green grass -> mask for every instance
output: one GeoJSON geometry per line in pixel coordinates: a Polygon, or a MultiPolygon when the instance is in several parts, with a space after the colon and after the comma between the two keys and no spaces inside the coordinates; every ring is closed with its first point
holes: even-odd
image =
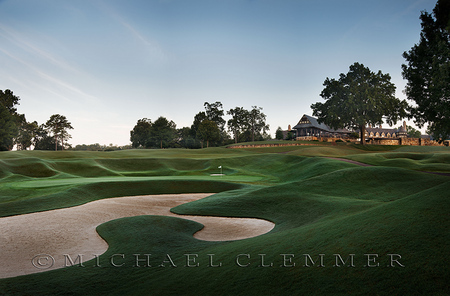
{"type": "Polygon", "coordinates": [[[346,158],[373,165],[380,166],[384,166],[404,168],[414,170],[437,172],[450,173],[450,153],[446,153],[442,152],[438,153],[410,152],[402,152],[403,150],[398,151],[400,152],[379,153],[360,155],[355,155],[347,156],[346,158]]]}
{"type": "Polygon", "coordinates": [[[410,152],[435,153],[449,153],[450,151],[450,147],[446,146],[403,146],[398,149],[399,152],[410,152]]]}
{"type": "MultiPolygon", "coordinates": [[[[445,293],[448,286],[446,280],[449,274],[446,263],[449,234],[446,228],[448,221],[445,210],[450,205],[446,194],[450,188],[450,183],[447,178],[409,172],[406,176],[413,179],[417,187],[405,192],[398,186],[369,184],[368,189],[391,191],[398,198],[386,201],[374,193],[363,198],[355,194],[360,188],[349,189],[348,185],[360,180],[360,171],[367,168],[350,168],[345,176],[346,183],[341,183],[344,174],[337,172],[313,178],[316,185],[328,186],[331,181],[338,185],[332,198],[320,193],[306,181],[296,182],[245,192],[229,195],[225,192],[188,205],[177,207],[174,211],[186,213],[221,214],[227,216],[255,216],[276,221],[278,226],[270,233],[256,238],[232,242],[204,242],[193,239],[191,235],[202,227],[197,223],[174,218],[151,216],[120,219],[101,225],[97,230],[110,244],[108,251],[100,257],[100,267],[94,267],[94,262],[85,263],[85,267],[73,267],[61,270],[0,281],[0,287],[12,291],[12,287],[23,289],[34,295],[74,293],[74,294],[111,295],[133,294],[144,295],[149,292],[156,294],[210,295],[215,294],[252,295],[297,294],[349,294],[370,295],[375,289],[379,295],[396,294],[420,295],[432,293],[445,293]],[[355,254],[355,267],[333,267],[336,253],[341,254],[344,260],[350,254],[355,254]],[[134,254],[151,254],[150,267],[136,267],[134,254]],[[401,263],[406,267],[387,267],[390,253],[402,255],[401,263]],[[364,254],[379,254],[380,267],[365,267],[367,260],[364,254]],[[110,257],[115,254],[125,254],[122,268],[110,266],[110,257]],[[237,267],[235,260],[238,254],[249,254],[249,267],[237,267]],[[280,267],[283,263],[281,254],[294,254],[295,267],[280,267]],[[198,267],[187,267],[185,254],[197,254],[198,267]],[[316,262],[315,267],[304,267],[304,254],[310,254],[316,262]],[[266,264],[275,263],[273,267],[261,267],[259,254],[266,254],[266,264]],[[209,254],[214,254],[214,264],[222,263],[222,267],[209,267],[209,254]],[[165,262],[165,267],[159,267],[167,258],[168,253],[177,267],[172,267],[170,262],[165,262]],[[324,267],[318,267],[318,255],[324,253],[324,267]]],[[[371,168],[369,175],[381,181],[394,177],[401,169],[371,168]]]]}
{"type": "Polygon", "coordinates": [[[66,154],[25,152],[0,153],[0,216],[64,207],[102,198],[130,195],[196,192],[221,192],[200,200],[175,207],[171,211],[182,214],[264,218],[277,224],[268,234],[249,239],[225,242],[207,242],[194,239],[192,234],[201,229],[202,224],[178,218],[155,216],[143,216],[119,219],[100,225],[97,230],[109,245],[108,251],[100,257],[100,268],[93,261],[84,263],[85,267],[76,266],[32,275],[0,280],[0,295],[449,295],[449,258],[450,239],[448,210],[450,206],[450,177],[420,172],[432,168],[447,172],[450,161],[448,150],[422,148],[367,151],[348,145],[301,148],[285,151],[268,148],[267,153],[262,150],[217,148],[193,151],[179,150],[143,150],[111,152],[70,152],[66,154]],[[333,267],[336,258],[334,254],[340,254],[344,260],[353,253],[355,267],[333,267]],[[152,267],[135,267],[136,261],[134,254],[151,254],[149,261],[152,267]],[[343,157],[374,164],[370,168],[322,157],[343,157]],[[378,254],[379,267],[367,267],[367,257],[363,254],[378,254]],[[399,254],[402,266],[391,267],[388,254],[399,254]],[[186,254],[196,254],[197,267],[187,267],[186,254]],[[113,267],[109,258],[115,254],[124,254],[125,258],[116,258],[123,267],[113,267]],[[248,254],[250,258],[241,256],[242,263],[251,263],[245,268],[235,264],[238,254],[248,254]],[[315,262],[314,266],[306,267],[304,254],[309,254],[315,262]],[[219,172],[218,165],[223,167],[225,177],[209,176],[219,172]],[[209,254],[213,254],[214,264],[222,263],[222,267],[211,267],[209,254]],[[281,254],[293,254],[292,262],[284,261],[281,254]],[[324,254],[324,267],[319,267],[319,254],[324,254]],[[264,254],[264,265],[273,263],[273,267],[263,267],[260,254],[264,254]],[[173,268],[167,258],[167,253],[177,266],[173,268]],[[296,263],[293,267],[282,266],[296,263]]]}
{"type": "Polygon", "coordinates": [[[238,149],[226,149],[218,147],[219,148],[195,149],[139,149],[115,151],[100,151],[96,152],[88,151],[73,151],[69,150],[61,151],[22,151],[0,152],[0,159],[22,158],[27,157],[34,157],[42,159],[54,159],[58,160],[65,159],[82,159],[86,158],[105,159],[141,158],[172,158],[170,157],[183,158],[205,159],[216,158],[231,157],[249,154],[248,152],[238,149]]]}
{"type": "Polygon", "coordinates": [[[112,159],[99,159],[87,157],[91,153],[85,152],[85,158],[73,159],[62,159],[14,158],[0,160],[0,164],[4,177],[0,179],[0,217],[79,205],[91,201],[103,198],[133,195],[170,193],[215,192],[239,188],[243,185],[270,186],[274,184],[311,177],[354,166],[340,161],[318,158],[309,158],[279,154],[249,155],[233,154],[238,156],[232,157],[204,159],[194,159],[178,158],[184,155],[184,151],[176,156],[172,154],[169,158],[159,157],[160,151],[155,158],[135,158],[137,154],[132,154],[133,158],[112,159]],[[173,184],[184,184],[175,191],[173,184]],[[211,176],[223,172],[226,176],[211,176]],[[230,185],[220,187],[226,183],[230,185]],[[217,183],[217,190],[213,185],[217,183]]]}

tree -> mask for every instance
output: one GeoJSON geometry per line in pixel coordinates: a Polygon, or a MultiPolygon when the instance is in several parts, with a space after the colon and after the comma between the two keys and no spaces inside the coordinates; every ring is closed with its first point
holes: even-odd
{"type": "Polygon", "coordinates": [[[15,140],[16,145],[18,150],[25,150],[31,146],[32,144],[33,146],[33,140],[35,137],[39,127],[38,123],[36,121],[32,122],[27,122],[24,115],[20,115],[21,120],[19,124],[18,133],[18,134],[15,140]]]}
{"type": "Polygon", "coordinates": [[[258,134],[262,132],[263,136],[269,129],[269,125],[267,125],[265,121],[266,119],[266,115],[262,112],[263,108],[262,107],[252,106],[252,110],[249,111],[248,120],[248,125],[251,131],[252,141],[252,142],[255,141],[255,134],[258,134]]]}
{"type": "Polygon", "coordinates": [[[275,138],[279,140],[283,140],[283,129],[282,131],[281,127],[278,127],[275,134],[275,138]]]}
{"type": "Polygon", "coordinates": [[[151,148],[149,147],[161,148],[173,146],[176,135],[176,126],[173,121],[169,121],[164,117],[159,117],[156,121],[152,123],[150,119],[145,118],[138,120],[132,131],[130,133],[130,139],[132,143],[132,147],[135,148],[143,147],[144,148],[151,148]]]}
{"type": "Polygon", "coordinates": [[[234,109],[230,109],[227,113],[227,114],[232,116],[232,118],[228,120],[227,124],[228,126],[228,130],[231,131],[234,137],[235,141],[235,143],[237,143],[239,139],[239,135],[246,130],[247,125],[248,127],[249,116],[249,112],[242,107],[235,107],[234,109]]]}
{"type": "Polygon", "coordinates": [[[405,100],[401,101],[394,96],[395,92],[395,86],[390,81],[391,78],[389,74],[384,74],[380,71],[374,73],[370,69],[359,63],[355,63],[349,67],[349,72],[346,74],[341,73],[339,80],[326,78],[324,85],[325,87],[320,95],[327,102],[323,103],[319,102],[311,105],[313,111],[313,115],[318,117],[318,122],[326,124],[335,129],[342,128],[354,129],[355,130],[359,129],[361,137],[361,143],[365,145],[365,135],[366,125],[370,124],[374,126],[383,124],[383,118],[390,125],[394,124],[400,119],[406,116],[405,108],[408,106],[405,100]]]}
{"type": "Polygon", "coordinates": [[[222,117],[224,113],[221,102],[216,102],[211,104],[207,102],[204,103],[205,110],[195,115],[193,123],[191,127],[191,135],[198,139],[203,140],[202,136],[198,130],[201,123],[205,120],[211,121],[215,123],[219,130],[219,137],[209,140],[209,143],[213,142],[217,143],[221,142],[228,137],[224,129],[225,121],[222,117]]]}
{"type": "Polygon", "coordinates": [[[417,131],[414,127],[408,125],[407,127],[406,125],[407,137],[410,138],[421,138],[421,133],[418,129],[417,131]]]}
{"type": "Polygon", "coordinates": [[[192,125],[191,126],[191,135],[194,137],[198,138],[197,135],[198,130],[199,126],[203,120],[207,119],[206,113],[204,112],[199,112],[194,116],[194,120],[192,125]]]}
{"type": "Polygon", "coordinates": [[[414,101],[415,105],[409,108],[410,116],[419,127],[423,127],[427,122],[434,138],[444,140],[450,137],[450,2],[447,0],[438,0],[432,15],[425,11],[420,14],[422,29],[420,36],[419,44],[414,45],[410,51],[402,53],[408,64],[402,64],[402,77],[408,81],[405,90],[408,99],[414,101]]]}
{"type": "Polygon", "coordinates": [[[15,106],[20,104],[19,103],[20,98],[14,95],[12,91],[8,89],[7,89],[3,92],[4,91],[0,90],[0,102],[9,112],[11,115],[17,114],[17,110],[15,107],[15,106]]]}
{"type": "Polygon", "coordinates": [[[45,124],[46,129],[53,134],[53,136],[55,140],[55,151],[59,150],[58,149],[58,138],[61,142],[61,148],[64,149],[64,141],[66,141],[71,138],[71,136],[68,132],[67,130],[69,129],[73,129],[72,125],[71,124],[67,119],[65,116],[59,114],[55,114],[50,117],[50,118],[45,124]]]}
{"type": "Polygon", "coordinates": [[[201,146],[201,144],[199,140],[193,135],[192,134],[191,128],[187,127],[183,127],[183,128],[177,130],[178,138],[178,143],[181,147],[193,149],[202,147],[201,146]]]}
{"type": "Polygon", "coordinates": [[[9,110],[0,103],[0,151],[8,151],[12,149],[14,144],[14,138],[17,132],[14,116],[10,114],[9,110]]]}
{"type": "Polygon", "coordinates": [[[149,140],[150,136],[151,126],[152,124],[150,119],[144,118],[138,120],[132,131],[130,131],[130,140],[132,143],[132,147],[135,148],[143,147],[144,148],[148,148],[150,145],[149,140]]]}
{"type": "Polygon", "coordinates": [[[216,124],[222,133],[223,132],[226,121],[222,118],[224,114],[223,107],[221,102],[216,101],[216,102],[211,104],[207,102],[204,103],[206,114],[207,119],[216,123],[216,124]]]}
{"type": "Polygon", "coordinates": [[[200,123],[200,124],[198,128],[198,133],[199,137],[201,140],[205,140],[207,143],[207,147],[209,147],[209,142],[212,141],[218,141],[220,138],[220,130],[216,123],[213,121],[206,119],[200,123]]]}
{"type": "Polygon", "coordinates": [[[266,115],[262,111],[262,107],[252,106],[252,110],[249,111],[241,107],[237,107],[226,112],[233,117],[228,121],[228,129],[233,133],[235,140],[235,144],[239,141],[255,141],[256,136],[260,140],[269,137],[266,133],[270,127],[265,123],[266,115]]]}
{"type": "Polygon", "coordinates": [[[176,125],[173,121],[169,121],[164,117],[160,117],[151,125],[150,134],[150,140],[155,146],[159,146],[162,150],[164,143],[164,147],[168,147],[170,143],[174,140],[176,133],[176,125]]]}
{"type": "Polygon", "coordinates": [[[15,106],[19,104],[19,97],[15,96],[11,90],[7,89],[4,91],[0,90],[0,150],[11,150],[14,145],[14,140],[18,133],[18,123],[20,119],[15,106]]]}
{"type": "Polygon", "coordinates": [[[34,137],[32,141],[34,146],[34,150],[54,150],[56,144],[57,148],[57,149],[62,148],[56,141],[55,143],[55,139],[54,137],[49,135],[48,130],[44,123],[42,124],[36,129],[34,137]]]}

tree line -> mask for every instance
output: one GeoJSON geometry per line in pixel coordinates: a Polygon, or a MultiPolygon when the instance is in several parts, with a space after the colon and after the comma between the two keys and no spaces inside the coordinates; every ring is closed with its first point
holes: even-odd
{"type": "MultiPolygon", "coordinates": [[[[219,146],[235,142],[257,141],[270,139],[269,126],[266,122],[266,116],[263,112],[261,107],[253,106],[249,111],[239,106],[226,112],[232,117],[227,123],[224,119],[224,110],[221,102],[210,103],[204,102],[204,110],[195,115],[191,126],[177,129],[176,124],[161,116],[153,122],[146,118],[139,119],[130,134],[131,148],[200,148],[214,146],[219,146]]],[[[35,150],[57,150],[72,149],[71,145],[67,142],[71,137],[68,131],[74,128],[64,115],[54,114],[44,123],[39,125],[37,121],[28,122],[24,114],[19,114],[16,107],[21,99],[7,88],[5,91],[0,90],[0,151],[11,151],[15,145],[18,150],[25,150],[33,146],[35,150]]],[[[125,147],[103,146],[96,144],[90,145],[76,145],[75,150],[111,150],[121,149],[125,147]]]]}
{"type": "Polygon", "coordinates": [[[219,146],[231,143],[266,140],[270,138],[269,132],[269,126],[266,122],[266,116],[262,111],[263,107],[253,106],[249,111],[241,107],[236,107],[227,111],[226,114],[231,115],[231,119],[227,121],[223,118],[225,113],[221,102],[217,101],[213,103],[205,102],[204,105],[205,110],[198,113],[194,116],[192,125],[189,127],[177,128],[174,122],[164,117],[159,117],[153,122],[147,118],[139,119],[134,127],[130,132],[130,139],[133,148],[201,148],[215,146],[219,146]]]}
{"type": "Polygon", "coordinates": [[[71,137],[67,130],[74,128],[64,115],[56,114],[52,115],[44,124],[39,125],[36,121],[28,122],[24,114],[19,114],[16,107],[19,103],[20,98],[14,94],[11,90],[7,89],[4,91],[0,89],[0,151],[10,151],[16,144],[18,150],[25,150],[33,145],[35,150],[62,150],[71,147],[67,142],[71,137]]]}

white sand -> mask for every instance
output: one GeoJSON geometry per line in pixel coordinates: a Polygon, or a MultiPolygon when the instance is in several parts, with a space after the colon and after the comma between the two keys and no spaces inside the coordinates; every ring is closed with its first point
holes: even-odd
{"type": "Polygon", "coordinates": [[[199,222],[205,226],[202,230],[194,234],[195,238],[208,241],[222,241],[244,239],[260,235],[268,232],[273,229],[274,223],[265,220],[246,218],[229,218],[177,215],[170,212],[170,208],[208,196],[212,194],[182,194],[178,195],[160,195],[125,197],[99,200],[75,207],[21,215],[9,217],[0,218],[0,278],[11,277],[45,271],[64,267],[66,263],[65,253],[75,260],[79,254],[83,254],[83,263],[105,252],[108,247],[107,243],[96,233],[96,227],[101,224],[114,219],[142,215],[162,215],[179,217],[199,222]],[[39,256],[41,254],[47,254],[53,257],[39,256]]]}

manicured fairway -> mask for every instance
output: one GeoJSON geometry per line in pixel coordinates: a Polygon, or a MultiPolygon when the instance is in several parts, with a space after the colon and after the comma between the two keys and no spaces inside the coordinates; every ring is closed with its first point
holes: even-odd
{"type": "Polygon", "coordinates": [[[203,226],[195,222],[172,217],[146,216],[119,219],[100,225],[97,230],[110,246],[98,259],[77,266],[36,274],[0,280],[0,295],[306,295],[449,295],[450,227],[450,177],[425,173],[431,171],[449,173],[449,148],[405,147],[397,149],[378,147],[372,151],[352,146],[327,146],[312,148],[233,149],[217,148],[194,151],[176,150],[125,151],[111,154],[70,152],[66,154],[25,152],[0,153],[0,215],[5,216],[81,204],[103,198],[130,195],[200,192],[217,193],[200,200],[174,207],[171,211],[178,214],[262,218],[277,224],[271,232],[257,237],[237,241],[211,242],[197,240],[192,235],[203,226]],[[373,165],[364,167],[323,156],[348,158],[373,165]],[[210,176],[219,172],[220,165],[226,177],[210,176]]]}
{"type": "Polygon", "coordinates": [[[39,180],[35,180],[16,182],[9,185],[13,188],[32,188],[34,189],[52,187],[89,184],[98,183],[121,182],[135,182],[152,181],[175,180],[173,181],[182,180],[188,181],[191,180],[220,181],[235,182],[245,183],[250,182],[256,182],[262,179],[262,177],[256,176],[233,175],[229,176],[163,176],[141,177],[109,177],[87,178],[54,179],[47,180],[43,181],[39,180]]]}

